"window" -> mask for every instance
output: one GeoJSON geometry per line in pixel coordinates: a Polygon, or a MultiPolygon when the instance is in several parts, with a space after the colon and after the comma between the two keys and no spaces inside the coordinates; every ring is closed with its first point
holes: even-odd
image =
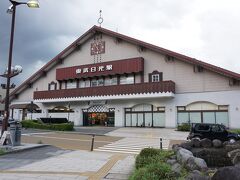
{"type": "Polygon", "coordinates": [[[159,82],[160,79],[159,74],[153,74],[152,77],[152,82],[159,82]]]}
{"type": "Polygon", "coordinates": [[[106,79],[105,78],[105,82],[104,85],[107,86],[113,85],[117,85],[117,77],[112,78],[106,79]]]}
{"type": "Polygon", "coordinates": [[[210,126],[208,125],[204,125],[198,124],[200,125],[196,125],[196,129],[200,131],[209,131],[210,130],[210,126]]]}
{"type": "Polygon", "coordinates": [[[158,82],[162,81],[162,72],[160,72],[156,70],[151,73],[149,73],[149,82],[158,82]]]}
{"type": "Polygon", "coordinates": [[[67,89],[72,89],[78,87],[76,85],[76,81],[72,80],[73,81],[67,81],[67,87],[66,85],[67,89]]]}
{"type": "Polygon", "coordinates": [[[102,79],[95,79],[91,81],[91,87],[103,86],[104,84],[104,80],[102,79]]]}
{"type": "Polygon", "coordinates": [[[57,82],[56,84],[53,80],[52,82],[48,84],[48,90],[56,90],[57,88],[57,82]]]}
{"type": "Polygon", "coordinates": [[[212,131],[215,132],[223,132],[223,129],[218,125],[212,125],[212,131]]]}
{"type": "Polygon", "coordinates": [[[201,103],[191,103],[190,105],[186,106],[177,106],[177,122],[178,124],[187,123],[201,123],[218,124],[222,124],[228,127],[229,125],[228,106],[226,105],[217,105],[209,103],[205,103],[199,102],[201,103]]]}
{"type": "Polygon", "coordinates": [[[80,81],[80,83],[79,87],[81,88],[90,87],[90,81],[88,80],[82,80],[84,81],[80,81]]]}
{"type": "Polygon", "coordinates": [[[132,75],[130,76],[126,76],[128,77],[124,76],[120,77],[120,84],[134,84],[134,76],[132,75]]]}

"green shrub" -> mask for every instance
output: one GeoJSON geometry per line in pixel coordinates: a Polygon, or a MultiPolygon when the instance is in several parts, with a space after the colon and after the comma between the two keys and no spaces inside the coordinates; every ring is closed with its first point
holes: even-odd
{"type": "Polygon", "coordinates": [[[175,179],[174,176],[173,172],[171,170],[171,166],[166,163],[162,162],[155,162],[157,163],[152,163],[146,166],[135,171],[130,178],[130,180],[165,180],[171,180],[175,179]]]}
{"type": "Polygon", "coordinates": [[[2,155],[6,153],[3,149],[0,149],[0,155],[2,155]]]}
{"type": "Polygon", "coordinates": [[[167,151],[158,149],[148,148],[144,148],[136,158],[136,162],[135,163],[136,169],[138,169],[150,164],[160,162],[164,162],[174,153],[171,151],[167,151]]]}
{"type": "Polygon", "coordinates": [[[240,129],[232,129],[228,131],[231,131],[229,132],[240,134],[240,129]]]}
{"type": "Polygon", "coordinates": [[[49,130],[64,131],[72,131],[73,129],[73,125],[74,127],[73,123],[69,123],[55,124],[45,124],[38,121],[39,122],[36,122],[32,120],[24,120],[20,123],[23,125],[21,126],[26,128],[43,129],[49,130]]]}
{"type": "Polygon", "coordinates": [[[191,125],[187,123],[183,123],[183,124],[177,126],[177,130],[180,131],[190,131],[191,125]]]}

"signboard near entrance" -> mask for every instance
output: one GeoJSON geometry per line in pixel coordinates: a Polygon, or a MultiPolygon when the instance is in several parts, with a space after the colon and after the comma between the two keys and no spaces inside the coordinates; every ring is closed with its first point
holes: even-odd
{"type": "Polygon", "coordinates": [[[4,132],[0,140],[0,145],[4,145],[4,142],[7,140],[11,140],[10,137],[10,132],[8,131],[4,131],[4,132]]]}

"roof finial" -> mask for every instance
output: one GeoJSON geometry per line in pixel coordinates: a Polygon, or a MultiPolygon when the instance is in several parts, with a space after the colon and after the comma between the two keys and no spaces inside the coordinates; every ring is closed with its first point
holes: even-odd
{"type": "Polygon", "coordinates": [[[101,28],[101,24],[103,23],[102,13],[102,10],[99,11],[100,16],[98,20],[98,23],[101,28]]]}

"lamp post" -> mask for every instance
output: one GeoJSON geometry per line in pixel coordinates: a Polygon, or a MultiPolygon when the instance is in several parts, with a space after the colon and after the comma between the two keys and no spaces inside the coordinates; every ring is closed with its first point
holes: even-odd
{"type": "Polygon", "coordinates": [[[7,13],[8,13],[12,14],[11,31],[10,42],[9,52],[8,67],[6,75],[7,80],[6,89],[5,104],[5,108],[4,117],[2,125],[2,133],[1,131],[2,135],[4,131],[7,131],[9,115],[9,99],[10,83],[10,79],[14,76],[12,70],[12,59],[13,45],[14,33],[15,25],[15,21],[16,7],[19,5],[25,4],[26,5],[30,8],[39,8],[39,4],[38,0],[30,0],[27,2],[19,2],[12,0],[8,0],[10,1],[12,5],[8,8],[7,13]]]}

